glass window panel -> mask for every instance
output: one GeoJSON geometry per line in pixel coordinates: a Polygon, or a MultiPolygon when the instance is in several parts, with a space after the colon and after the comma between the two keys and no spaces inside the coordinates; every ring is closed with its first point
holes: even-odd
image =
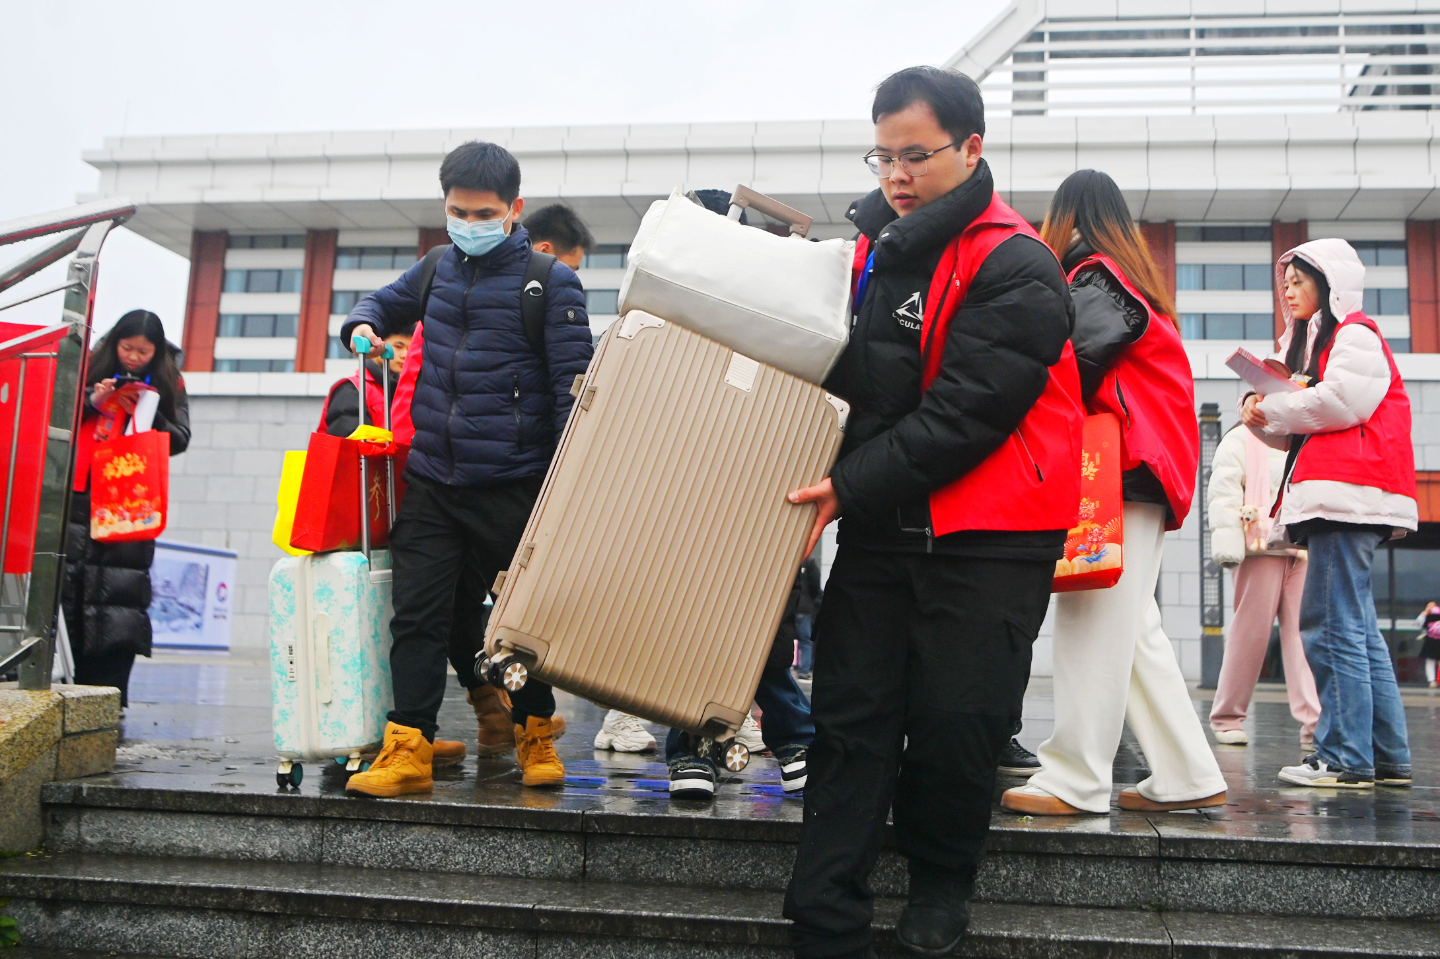
{"type": "Polygon", "coordinates": [[[275,316],[275,323],[273,335],[277,337],[293,337],[297,336],[298,314],[283,314],[275,316]]]}
{"type": "Polygon", "coordinates": [[[1187,313],[1180,316],[1182,337],[1186,339],[1200,339],[1204,337],[1204,314],[1187,313]]]}
{"type": "Polygon", "coordinates": [[[246,271],[240,270],[226,270],[224,273],[222,292],[236,293],[245,292],[247,279],[246,271]]]}
{"type": "Polygon", "coordinates": [[[269,314],[250,314],[243,317],[242,337],[268,337],[272,335],[274,324],[274,316],[269,314]]]}
{"type": "Polygon", "coordinates": [[[229,234],[227,237],[227,248],[232,249],[245,249],[251,247],[252,236],[246,235],[241,235],[229,234]]]}
{"type": "Polygon", "coordinates": [[[586,295],[586,310],[589,315],[608,315],[618,313],[618,290],[587,290],[586,295]]]}
{"type": "Polygon", "coordinates": [[[279,249],[284,248],[285,237],[281,236],[267,235],[253,237],[253,248],[258,249],[279,249]]]}
{"type": "Polygon", "coordinates": [[[1387,339],[1387,342],[1390,346],[1392,353],[1407,353],[1411,352],[1411,341],[1408,337],[1403,339],[1387,339]]]}
{"type": "Polygon", "coordinates": [[[588,251],[582,260],[582,268],[605,269],[616,269],[626,267],[627,248],[622,245],[607,244],[596,246],[594,250],[588,251]]]}
{"type": "Polygon", "coordinates": [[[1203,232],[1201,227],[1193,226],[1177,226],[1175,232],[1176,242],[1200,242],[1203,238],[1203,232]]]}
{"type": "Polygon", "coordinates": [[[1383,241],[1377,245],[1376,265],[1383,266],[1406,266],[1408,262],[1406,245],[1404,241],[1383,241]]]}
{"type": "Polygon", "coordinates": [[[1205,315],[1205,339],[1244,339],[1245,327],[1245,314],[1231,313],[1210,313],[1205,315]]]}
{"type": "Polygon", "coordinates": [[[1268,224],[1263,226],[1251,226],[1243,227],[1243,240],[1246,242],[1268,242],[1271,238],[1271,228],[1268,224]]]}
{"type": "Polygon", "coordinates": [[[1363,291],[1362,302],[1362,310],[1369,315],[1379,315],[1379,291],[1374,289],[1367,289],[1363,291]]]}
{"type": "Polygon", "coordinates": [[[361,250],[360,269],[388,269],[392,267],[393,257],[390,248],[384,248],[366,247],[361,250]]]}
{"type": "Polygon", "coordinates": [[[279,292],[280,286],[280,275],[282,271],[276,270],[249,270],[245,287],[247,292],[256,293],[270,293],[279,292]]]}
{"type": "Polygon", "coordinates": [[[1204,266],[1196,264],[1181,264],[1176,266],[1176,284],[1177,290],[1199,290],[1204,288],[1203,283],[1204,266]]]}
{"type": "Polygon", "coordinates": [[[1272,290],[1273,276],[1271,268],[1268,264],[1248,264],[1243,267],[1244,277],[1244,290],[1272,290]]]}
{"type": "Polygon", "coordinates": [[[243,316],[236,314],[221,314],[218,329],[218,337],[234,337],[242,335],[241,331],[243,322],[243,316]]]}
{"type": "Polygon", "coordinates": [[[1244,238],[1243,228],[1232,226],[1204,227],[1202,237],[1205,242],[1241,242],[1244,238]]]}
{"type": "Polygon", "coordinates": [[[349,358],[350,354],[344,347],[343,342],[340,337],[335,336],[328,337],[326,358],[349,358]]]}
{"type": "Polygon", "coordinates": [[[306,237],[303,233],[296,235],[286,235],[284,238],[284,247],[292,249],[296,248],[303,249],[306,247],[306,237]]]}
{"type": "Polygon", "coordinates": [[[1269,340],[1274,338],[1274,319],[1271,314],[1256,313],[1252,314],[1245,314],[1245,339],[1258,340],[1269,340]]]}
{"type": "Polygon", "coordinates": [[[1377,265],[1377,253],[1374,244],[1362,242],[1352,243],[1352,244],[1362,265],[1369,266],[1377,265]]]}
{"type": "Polygon", "coordinates": [[[1239,290],[1244,289],[1244,267],[1237,264],[1207,264],[1205,268],[1204,289],[1209,290],[1239,290]]]}
{"type": "Polygon", "coordinates": [[[301,291],[303,279],[303,270],[299,269],[281,270],[280,287],[280,292],[296,293],[301,291]]]}
{"type": "Polygon", "coordinates": [[[394,249],[392,259],[392,268],[401,269],[407,269],[417,261],[416,248],[406,247],[398,247],[394,249]]]}
{"type": "Polygon", "coordinates": [[[1409,313],[1408,294],[1408,289],[1383,288],[1378,291],[1379,297],[1380,315],[1404,315],[1409,313]]]}
{"type": "Polygon", "coordinates": [[[337,249],[335,269],[358,269],[359,267],[361,253],[360,248],[341,248],[337,249]]]}

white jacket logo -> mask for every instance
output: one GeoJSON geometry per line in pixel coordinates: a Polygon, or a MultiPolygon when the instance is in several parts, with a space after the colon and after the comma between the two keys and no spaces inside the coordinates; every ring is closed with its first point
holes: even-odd
{"type": "Polygon", "coordinates": [[[923,304],[920,291],[916,291],[899,307],[894,311],[893,316],[898,323],[907,328],[913,330],[921,329],[923,318],[923,304]]]}

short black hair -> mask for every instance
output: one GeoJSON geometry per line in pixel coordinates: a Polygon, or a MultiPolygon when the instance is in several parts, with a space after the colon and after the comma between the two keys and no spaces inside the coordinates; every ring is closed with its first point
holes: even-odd
{"type": "Polygon", "coordinates": [[[984,103],[979,86],[968,75],[931,66],[916,66],[901,70],[888,77],[877,86],[872,108],[872,122],[877,123],[883,116],[901,111],[917,101],[929,104],[939,124],[953,139],[957,146],[974,134],[985,135],[984,103]]]}
{"type": "Polygon", "coordinates": [[[532,245],[548,241],[560,253],[569,253],[577,249],[591,251],[595,246],[594,236],[584,222],[574,210],[564,204],[554,203],[524,216],[523,225],[529,232],[532,245]]]}
{"type": "Polygon", "coordinates": [[[400,335],[408,337],[413,337],[417,322],[416,318],[410,317],[387,323],[389,330],[387,336],[400,335]]]}
{"type": "Polygon", "coordinates": [[[520,195],[521,171],[517,160],[508,150],[494,143],[470,141],[449,152],[442,162],[439,173],[443,193],[447,195],[455,187],[480,191],[492,191],[507,204],[512,202],[520,195]]]}

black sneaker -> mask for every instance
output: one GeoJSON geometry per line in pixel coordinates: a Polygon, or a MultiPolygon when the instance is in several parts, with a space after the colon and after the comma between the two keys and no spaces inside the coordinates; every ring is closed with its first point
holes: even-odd
{"type": "Polygon", "coordinates": [[[1408,768],[1391,766],[1377,763],[1374,781],[1376,785],[1390,787],[1410,787],[1413,783],[1412,774],[1408,768]]]}
{"type": "Polygon", "coordinates": [[[1037,757],[1021,745],[1016,738],[1012,738],[1007,745],[1002,748],[999,757],[998,772],[1006,775],[1018,777],[1029,777],[1040,771],[1041,765],[1037,757]]]}
{"type": "Polygon", "coordinates": [[[782,788],[785,793],[791,793],[803,790],[807,779],[807,747],[798,743],[781,747],[771,752],[781,770],[782,780],[782,788]]]}
{"type": "Polygon", "coordinates": [[[909,865],[910,879],[908,901],[895,927],[896,938],[903,951],[911,955],[940,957],[951,955],[963,937],[970,920],[969,902],[974,890],[974,882],[912,859],[909,865]]]}
{"type": "Polygon", "coordinates": [[[1304,759],[1300,765],[1283,767],[1277,777],[1284,782],[1296,785],[1329,788],[1368,789],[1374,786],[1374,778],[1330,767],[1315,753],[1304,759]]]}
{"type": "Polygon", "coordinates": [[[714,797],[718,777],[715,765],[707,759],[691,754],[679,756],[669,762],[669,771],[670,781],[669,790],[671,798],[708,800],[714,797]]]}

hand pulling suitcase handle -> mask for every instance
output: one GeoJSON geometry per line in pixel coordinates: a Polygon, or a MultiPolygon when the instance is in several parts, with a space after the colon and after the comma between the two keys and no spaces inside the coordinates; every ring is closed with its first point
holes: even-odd
{"type": "MultiPolygon", "coordinates": [[[[371,564],[371,541],[368,502],[368,465],[365,455],[360,455],[360,490],[359,497],[361,544],[368,568],[371,564]]],[[[366,425],[366,361],[373,346],[366,337],[356,335],[352,341],[358,362],[357,406],[360,427],[366,425]]],[[[388,360],[395,355],[393,347],[387,343],[379,353],[381,359],[383,404],[386,430],[391,429],[391,417],[388,386],[389,368],[388,360]]],[[[394,524],[394,490],[393,457],[386,457],[388,516],[392,529],[394,524]]],[[[388,580],[390,576],[384,575],[377,579],[377,572],[371,571],[369,575],[372,583],[388,580]]]]}
{"type": "Polygon", "coordinates": [[[752,208],[765,215],[789,224],[792,235],[804,238],[813,224],[813,218],[779,201],[743,185],[737,185],[731,196],[731,205],[728,212],[729,219],[738,221],[744,208],[752,208]]]}

